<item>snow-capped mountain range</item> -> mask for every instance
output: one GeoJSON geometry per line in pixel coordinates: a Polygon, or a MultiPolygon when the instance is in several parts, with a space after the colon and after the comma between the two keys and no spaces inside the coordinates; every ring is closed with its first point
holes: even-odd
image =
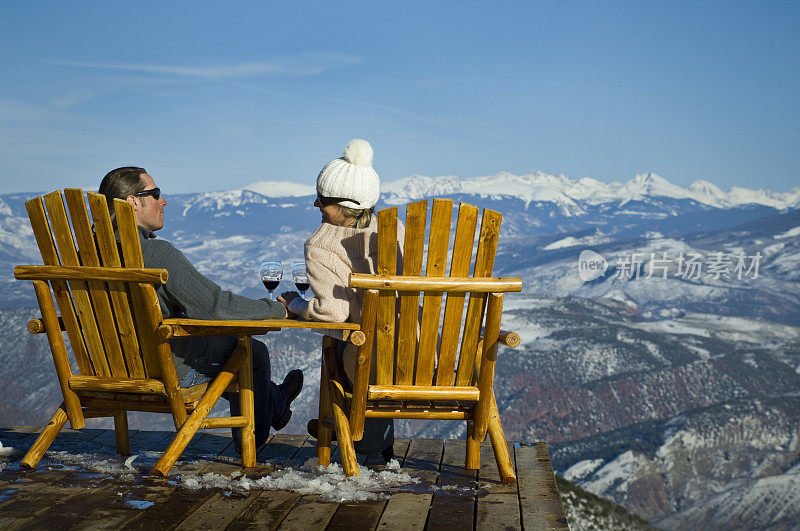
{"type": "Polygon", "coordinates": [[[462,178],[454,176],[428,177],[417,175],[384,184],[382,188],[385,203],[398,204],[426,197],[465,194],[493,197],[507,196],[516,197],[526,202],[552,202],[577,215],[586,213],[580,208],[580,204],[597,205],[607,203],[617,203],[621,206],[630,201],[642,200],[649,197],[663,197],[675,199],[689,199],[711,207],[724,208],[749,204],[763,205],[781,210],[800,206],[800,186],[786,193],[774,193],[763,189],[755,190],[733,187],[726,193],[710,182],[697,180],[684,189],[653,173],[640,174],[624,183],[615,182],[605,183],[588,177],[577,179],[535,171],[524,175],[501,172],[492,176],[462,178]]]}
{"type": "MultiPolygon", "coordinates": [[[[526,205],[532,202],[550,202],[563,207],[565,213],[576,215],[587,214],[581,205],[596,205],[612,203],[622,206],[628,202],[658,197],[691,200],[710,207],[723,208],[745,205],[762,205],[781,210],[800,207],[800,187],[796,187],[789,192],[777,193],[762,189],[755,190],[733,186],[727,193],[712,183],[702,180],[695,181],[685,188],[674,184],[654,173],[639,174],[624,183],[616,182],[605,183],[589,177],[577,179],[535,171],[521,176],[502,171],[494,175],[463,178],[456,176],[441,176],[431,177],[416,175],[382,184],[383,201],[389,205],[401,204],[427,197],[462,195],[475,195],[485,198],[513,197],[524,201],[526,205]]],[[[260,181],[246,185],[244,189],[268,198],[312,196],[316,193],[314,186],[284,181],[260,181]]]]}

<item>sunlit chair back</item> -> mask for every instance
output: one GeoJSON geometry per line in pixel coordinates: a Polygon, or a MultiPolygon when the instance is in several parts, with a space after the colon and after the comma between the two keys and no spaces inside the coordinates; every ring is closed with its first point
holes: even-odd
{"type": "MultiPolygon", "coordinates": [[[[406,208],[404,242],[397,241],[398,207],[387,208],[378,213],[378,258],[376,275],[351,274],[350,286],[365,290],[361,326],[367,340],[359,348],[355,377],[350,394],[332,378],[329,389],[334,412],[339,401],[348,420],[349,437],[357,441],[363,437],[364,418],[456,419],[467,421],[467,468],[476,468],[479,461],[478,446],[488,432],[492,437],[499,468],[504,481],[515,481],[494,398],[493,384],[498,343],[516,346],[519,342],[518,335],[500,330],[503,293],[521,291],[521,278],[492,278],[502,217],[500,213],[484,208],[478,232],[479,208],[465,203],[459,205],[452,245],[450,240],[454,203],[448,199],[432,199],[428,227],[428,200],[411,203],[406,208]],[[401,266],[396,252],[399,242],[403,250],[401,266]],[[376,378],[369,381],[373,362],[376,378]]],[[[348,451],[343,440],[340,445],[344,461],[348,451]]],[[[343,427],[337,424],[337,432],[342,440],[343,427]]]]}

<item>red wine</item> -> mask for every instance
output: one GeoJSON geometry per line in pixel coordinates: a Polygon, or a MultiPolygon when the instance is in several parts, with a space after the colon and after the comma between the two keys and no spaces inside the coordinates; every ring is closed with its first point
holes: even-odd
{"type": "Polygon", "coordinates": [[[266,289],[271,292],[275,290],[279,284],[280,280],[262,280],[263,283],[266,289]]]}
{"type": "Polygon", "coordinates": [[[309,288],[309,283],[307,282],[295,282],[295,285],[298,291],[302,293],[308,290],[309,288]]]}

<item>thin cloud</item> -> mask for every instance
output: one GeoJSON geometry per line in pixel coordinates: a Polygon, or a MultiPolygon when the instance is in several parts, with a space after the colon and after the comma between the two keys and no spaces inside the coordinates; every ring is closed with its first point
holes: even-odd
{"type": "Polygon", "coordinates": [[[474,124],[474,127],[467,127],[467,122],[464,120],[458,120],[435,118],[405,110],[389,106],[367,102],[334,97],[323,97],[323,99],[367,107],[383,111],[401,116],[439,127],[466,133],[514,142],[523,145],[531,146],[535,145],[524,139],[507,135],[492,132],[479,124],[474,124]]]}
{"type": "Polygon", "coordinates": [[[189,66],[118,63],[100,63],[65,61],[53,61],[54,64],[75,67],[141,72],[210,79],[232,79],[251,78],[269,75],[296,75],[300,76],[317,75],[333,69],[356,65],[363,61],[359,58],[345,55],[326,52],[307,52],[286,56],[263,62],[254,62],[222,65],[189,66]]]}

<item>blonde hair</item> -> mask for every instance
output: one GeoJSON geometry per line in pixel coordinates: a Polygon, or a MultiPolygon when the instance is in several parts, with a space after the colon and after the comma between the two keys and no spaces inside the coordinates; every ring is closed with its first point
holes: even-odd
{"type": "Polygon", "coordinates": [[[342,214],[346,217],[355,220],[352,226],[359,229],[367,228],[370,224],[374,209],[355,209],[339,205],[342,214]]]}

